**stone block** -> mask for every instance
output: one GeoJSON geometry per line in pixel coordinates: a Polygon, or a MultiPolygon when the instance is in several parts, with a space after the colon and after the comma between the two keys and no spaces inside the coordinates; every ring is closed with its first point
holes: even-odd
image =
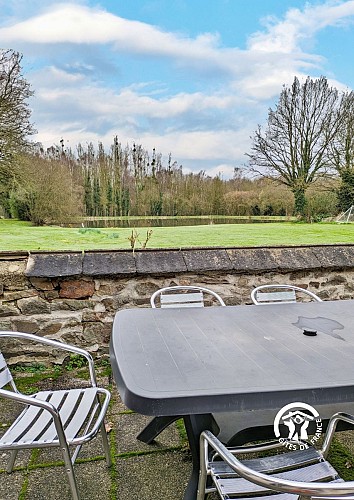
{"type": "Polygon", "coordinates": [[[86,342],[90,344],[96,343],[99,345],[105,344],[108,345],[112,331],[112,325],[107,323],[107,324],[99,322],[94,322],[92,323],[85,323],[83,327],[83,334],[86,342]]]}
{"type": "Polygon", "coordinates": [[[33,297],[35,298],[29,297],[31,298],[24,298],[17,301],[18,307],[23,315],[24,315],[47,314],[51,312],[50,304],[43,299],[38,297],[33,297]]]}
{"type": "Polygon", "coordinates": [[[94,303],[88,299],[66,299],[62,300],[58,299],[51,302],[51,312],[58,311],[80,311],[86,308],[93,308],[94,303]]]}
{"type": "Polygon", "coordinates": [[[5,331],[10,330],[10,331],[14,330],[12,320],[13,318],[4,319],[0,317],[0,330],[5,331]]]}
{"type": "Polygon", "coordinates": [[[14,327],[17,331],[34,334],[35,333],[39,330],[39,324],[37,320],[33,319],[29,319],[24,317],[20,317],[13,320],[12,323],[14,327]]]}
{"type": "Polygon", "coordinates": [[[59,296],[60,298],[75,299],[82,299],[87,298],[92,296],[95,290],[95,286],[93,281],[89,281],[81,279],[82,280],[68,280],[60,282],[60,287],[59,296]]]}
{"type": "Polygon", "coordinates": [[[99,280],[95,280],[95,288],[96,292],[93,298],[100,301],[100,297],[105,296],[111,296],[116,294],[124,290],[128,285],[130,283],[134,280],[134,276],[129,279],[123,278],[119,278],[99,280]]]}
{"type": "Polygon", "coordinates": [[[4,292],[2,300],[4,302],[9,302],[25,298],[37,296],[37,292],[34,290],[23,290],[19,291],[9,292],[4,292]]]}
{"type": "Polygon", "coordinates": [[[187,269],[187,271],[191,272],[218,271],[231,271],[233,267],[226,249],[195,249],[191,250],[183,250],[182,253],[187,269]]]}
{"type": "Polygon", "coordinates": [[[238,248],[236,249],[227,249],[227,252],[232,263],[233,270],[239,273],[245,272],[250,273],[256,272],[256,273],[276,271],[279,267],[273,256],[272,249],[266,248],[238,248]]]}
{"type": "Polygon", "coordinates": [[[38,290],[45,291],[50,291],[54,289],[54,286],[51,280],[47,278],[38,278],[34,277],[30,279],[31,284],[38,290]]]}
{"type": "Polygon", "coordinates": [[[75,276],[82,274],[82,263],[83,257],[82,253],[72,253],[58,254],[52,253],[54,254],[33,254],[28,258],[27,267],[25,273],[28,277],[52,277],[75,276]]]}
{"type": "Polygon", "coordinates": [[[136,273],[136,268],[134,256],[132,252],[94,252],[92,253],[85,253],[83,261],[83,274],[89,276],[103,276],[130,275],[136,273]]]}
{"type": "Polygon", "coordinates": [[[51,291],[47,291],[43,293],[43,296],[46,300],[51,301],[58,298],[59,296],[59,292],[57,290],[53,290],[51,291]]]}
{"type": "Polygon", "coordinates": [[[286,248],[274,248],[270,249],[272,256],[277,264],[278,268],[280,272],[285,272],[301,270],[310,270],[319,269],[321,266],[320,262],[311,247],[306,247],[302,248],[298,247],[288,247],[286,248]]]}
{"type": "Polygon", "coordinates": [[[84,310],[82,313],[82,323],[91,322],[105,322],[107,318],[106,317],[106,312],[105,310],[101,312],[100,311],[92,310],[84,310]]]}
{"type": "Polygon", "coordinates": [[[19,274],[23,274],[24,270],[26,266],[26,262],[25,260],[13,262],[14,261],[9,261],[5,259],[0,261],[0,274],[1,276],[8,275],[19,274]]]}
{"type": "Polygon", "coordinates": [[[332,246],[310,247],[316,256],[319,261],[322,268],[331,269],[337,269],[354,268],[354,246],[340,246],[332,246]]]}
{"type": "Polygon", "coordinates": [[[347,284],[347,280],[344,276],[338,275],[334,275],[328,279],[327,284],[338,286],[347,284]]]}
{"type": "Polygon", "coordinates": [[[14,316],[18,316],[20,313],[19,309],[18,309],[12,305],[2,305],[0,302],[0,317],[14,316]]]}
{"type": "Polygon", "coordinates": [[[187,267],[183,258],[182,252],[172,250],[170,251],[148,251],[136,252],[135,255],[136,269],[138,274],[173,274],[187,271],[187,267]]]}
{"type": "Polygon", "coordinates": [[[21,261],[13,262],[5,260],[6,261],[0,261],[0,291],[2,294],[4,290],[13,290],[15,291],[28,289],[29,284],[27,279],[24,274],[26,267],[26,261],[21,261]]]}

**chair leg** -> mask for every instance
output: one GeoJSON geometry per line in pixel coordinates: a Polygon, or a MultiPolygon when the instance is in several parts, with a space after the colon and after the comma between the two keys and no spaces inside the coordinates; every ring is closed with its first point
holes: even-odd
{"type": "Polygon", "coordinates": [[[76,447],[72,456],[71,457],[71,462],[74,466],[74,464],[77,458],[82,447],[82,444],[81,444],[77,446],[76,447]]]}
{"type": "Polygon", "coordinates": [[[17,455],[18,451],[19,450],[12,450],[10,454],[10,457],[7,466],[7,472],[10,473],[12,472],[17,455]]]}
{"type": "Polygon", "coordinates": [[[151,444],[154,439],[166,428],[178,419],[183,418],[179,415],[174,416],[164,416],[154,417],[139,434],[137,437],[137,439],[147,444],[151,444]]]}
{"type": "Polygon", "coordinates": [[[75,476],[73,464],[71,459],[68,445],[63,446],[62,444],[61,448],[62,454],[64,461],[66,473],[69,481],[70,486],[73,499],[74,500],[80,500],[80,498],[77,486],[76,478],[75,476]]]}
{"type": "Polygon", "coordinates": [[[112,461],[111,457],[109,444],[108,439],[108,437],[104,422],[103,422],[100,429],[101,431],[102,441],[106,459],[107,467],[109,467],[112,465],[112,461]]]}
{"type": "Polygon", "coordinates": [[[197,494],[197,500],[204,500],[206,497],[206,491],[207,473],[205,465],[205,462],[202,457],[201,460],[199,476],[197,494]]]}
{"type": "MultiPolygon", "coordinates": [[[[100,428],[105,455],[107,466],[107,467],[111,467],[112,463],[108,438],[104,423],[103,423],[100,428]]],[[[71,457],[71,462],[73,466],[77,458],[82,447],[82,445],[78,445],[75,449],[74,453],[71,457]]]]}

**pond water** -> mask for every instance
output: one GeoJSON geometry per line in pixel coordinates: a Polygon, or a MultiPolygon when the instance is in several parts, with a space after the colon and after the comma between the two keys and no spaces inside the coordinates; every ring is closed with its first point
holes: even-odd
{"type": "Polygon", "coordinates": [[[256,223],[262,222],[266,223],[277,222],[286,222],[292,219],[288,217],[256,217],[239,218],[235,217],[219,217],[215,218],[211,217],[193,217],[177,218],[173,217],[147,218],[117,218],[111,217],[103,218],[91,218],[83,219],[79,222],[67,224],[67,227],[109,228],[115,227],[118,228],[155,227],[188,226],[219,224],[233,224],[256,223]]]}

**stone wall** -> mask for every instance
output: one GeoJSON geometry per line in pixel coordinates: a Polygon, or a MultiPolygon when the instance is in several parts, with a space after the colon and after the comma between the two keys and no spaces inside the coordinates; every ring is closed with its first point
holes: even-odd
{"type": "MultiPolygon", "coordinates": [[[[160,250],[96,252],[36,253],[0,253],[0,330],[17,330],[57,339],[80,346],[90,351],[95,358],[107,356],[113,318],[118,309],[140,307],[150,307],[149,298],[154,291],[163,286],[192,284],[209,287],[221,295],[227,305],[250,304],[250,291],[254,286],[270,283],[288,283],[312,290],[324,300],[349,299],[354,298],[354,245],[247,248],[219,248],[160,250]]],[[[34,354],[35,360],[42,363],[63,362],[63,355],[43,349],[33,350],[33,346],[21,350],[14,342],[2,341],[1,348],[10,358],[10,363],[29,362],[28,354],[34,354]]]]}

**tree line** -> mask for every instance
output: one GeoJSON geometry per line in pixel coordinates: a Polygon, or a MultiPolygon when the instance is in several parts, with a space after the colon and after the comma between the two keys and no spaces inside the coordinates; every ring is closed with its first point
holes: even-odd
{"type": "Polygon", "coordinates": [[[29,98],[34,94],[22,74],[21,64],[22,56],[12,50],[0,51],[0,208],[4,216],[30,220],[35,224],[65,222],[79,216],[125,216],[254,215],[297,215],[313,220],[332,215],[354,204],[354,133],[354,100],[352,92],[342,93],[331,87],[323,76],[315,81],[308,78],[302,85],[296,77],[292,86],[283,88],[276,109],[270,109],[264,132],[260,125],[252,138],[251,152],[247,153],[250,162],[243,168],[235,168],[233,179],[225,180],[218,176],[210,177],[204,171],[186,174],[170,153],[165,163],[157,150],[148,151],[140,144],[123,145],[116,136],[106,150],[102,143],[79,145],[74,150],[65,147],[64,139],[46,150],[38,143],[31,142],[30,138],[36,131],[30,121],[29,98]],[[256,173],[256,177],[250,177],[249,171],[256,173]]]}

